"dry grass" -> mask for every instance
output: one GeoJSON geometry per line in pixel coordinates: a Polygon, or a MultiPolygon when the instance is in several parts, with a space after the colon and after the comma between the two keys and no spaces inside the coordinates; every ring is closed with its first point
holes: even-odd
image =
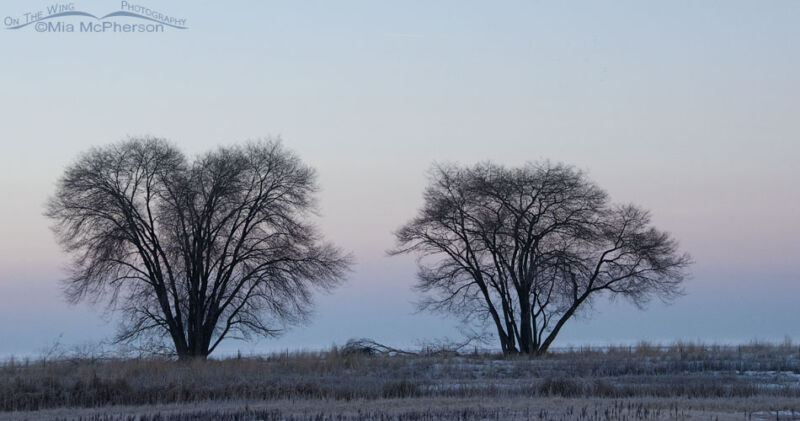
{"type": "Polygon", "coordinates": [[[268,356],[185,362],[154,358],[126,359],[74,358],[28,361],[10,360],[0,365],[0,417],[69,419],[77,413],[84,419],[304,419],[405,419],[410,420],[461,419],[588,419],[647,419],[676,419],[701,410],[719,414],[738,413],[738,417],[755,412],[800,411],[800,349],[788,342],[776,345],[756,343],[734,347],[685,343],[663,346],[644,343],[629,347],[586,348],[564,349],[536,359],[480,353],[446,356],[363,355],[343,352],[335,347],[325,352],[278,353],[268,356]],[[267,405],[271,402],[307,402],[309,409],[297,413],[294,406],[267,405]],[[386,411],[372,404],[380,402],[399,402],[396,410],[386,411]],[[136,417],[115,418],[126,407],[135,407],[136,417]],[[571,402],[568,406],[555,408],[546,404],[561,399],[571,402]],[[155,410],[166,405],[177,405],[178,410],[155,410]],[[454,406],[439,404],[448,402],[462,403],[454,406]],[[437,403],[421,407],[420,402],[437,403]]]}
{"type": "MultiPolygon", "coordinates": [[[[754,407],[791,406],[796,400],[776,398],[754,398],[727,400],[711,399],[668,399],[646,398],[626,400],[616,400],[597,398],[506,398],[492,399],[470,398],[429,398],[340,401],[308,400],[281,400],[265,402],[225,401],[183,404],[156,405],[144,407],[110,407],[83,409],[70,409],[66,408],[17,413],[0,413],[0,420],[101,420],[105,421],[132,420],[146,421],[151,420],[285,420],[302,421],[430,420],[587,420],[741,420],[776,419],[776,414],[767,411],[753,412],[747,409],[754,407]]],[[[792,419],[790,410],[780,414],[780,419],[792,419]]]]}

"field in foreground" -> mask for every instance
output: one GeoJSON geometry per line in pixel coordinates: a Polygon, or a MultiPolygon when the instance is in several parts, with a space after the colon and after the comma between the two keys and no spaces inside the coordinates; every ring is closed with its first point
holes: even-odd
{"type": "Polygon", "coordinates": [[[644,344],[634,347],[562,350],[541,358],[511,357],[478,353],[463,355],[369,355],[335,349],[318,353],[277,354],[264,357],[185,362],[156,359],[98,359],[84,358],[30,361],[7,361],[0,366],[0,419],[161,420],[443,420],[516,420],[800,419],[800,348],[789,343],[782,345],[755,344],[731,347],[685,344],[657,347],[644,344]]]}

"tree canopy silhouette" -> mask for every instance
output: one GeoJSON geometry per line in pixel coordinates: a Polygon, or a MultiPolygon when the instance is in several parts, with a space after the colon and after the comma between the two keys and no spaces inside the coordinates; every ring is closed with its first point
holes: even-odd
{"type": "Polygon", "coordinates": [[[568,320],[600,296],[626,297],[639,306],[655,295],[667,301],[679,295],[691,258],[678,250],[678,244],[670,235],[651,226],[648,212],[632,205],[612,206],[606,193],[573,166],[545,163],[528,163],[520,168],[509,168],[489,163],[466,167],[451,165],[434,166],[431,170],[423,206],[415,217],[396,232],[397,246],[390,254],[414,253],[420,257],[418,288],[426,294],[421,306],[426,309],[454,312],[469,320],[490,320],[495,327],[504,353],[545,353],[568,320]]]}
{"type": "Polygon", "coordinates": [[[351,259],[338,248],[325,242],[308,219],[315,212],[314,194],[317,190],[314,171],[276,141],[262,141],[220,148],[191,160],[164,139],[140,138],[90,150],[66,169],[47,205],[46,215],[54,221],[54,231],[62,247],[72,255],[71,275],[66,282],[66,296],[72,301],[107,298],[112,308],[124,314],[117,340],[130,341],[147,334],[169,339],[179,357],[206,357],[227,337],[272,336],[289,325],[305,320],[310,311],[314,289],[329,290],[341,283],[351,259]]]}

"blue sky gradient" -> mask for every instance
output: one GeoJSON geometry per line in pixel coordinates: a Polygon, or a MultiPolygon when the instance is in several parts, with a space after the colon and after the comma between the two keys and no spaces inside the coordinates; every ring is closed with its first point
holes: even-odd
{"type": "MultiPolygon", "coordinates": [[[[276,135],[320,172],[320,225],[327,237],[354,253],[358,262],[346,287],[320,298],[313,322],[278,339],[247,344],[231,341],[222,352],[325,347],[364,335],[392,345],[413,345],[417,339],[457,336],[454,321],[414,312],[414,260],[408,257],[387,258],[384,251],[392,246],[392,233],[420,207],[425,169],[434,161],[476,162],[489,159],[510,165],[541,159],[567,162],[586,170],[618,202],[634,202],[652,210],[656,225],[674,234],[697,261],[685,296],[670,306],[655,302],[643,313],[625,302],[599,303],[591,316],[567,325],[558,344],[691,340],[738,342],[754,339],[782,340],[785,335],[800,340],[800,217],[800,141],[800,24],[800,2],[493,2],[256,2],[165,1],[141,3],[187,20],[188,29],[149,34],[38,33],[30,28],[0,31],[0,202],[0,355],[37,353],[59,337],[67,344],[97,341],[113,333],[114,325],[101,306],[64,304],[57,286],[67,260],[54,243],[41,209],[64,166],[87,148],[142,134],[169,138],[190,154],[249,139],[276,135]]],[[[17,15],[54,3],[14,0],[0,4],[0,16],[17,15]]],[[[75,8],[100,16],[120,9],[119,1],[75,1],[75,8]]]]}

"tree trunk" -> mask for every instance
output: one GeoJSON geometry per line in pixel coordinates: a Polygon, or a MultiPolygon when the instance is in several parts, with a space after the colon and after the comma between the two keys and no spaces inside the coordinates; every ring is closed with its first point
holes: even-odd
{"type": "Polygon", "coordinates": [[[205,337],[205,329],[201,326],[188,326],[188,331],[184,339],[184,332],[171,332],[175,346],[175,350],[179,360],[206,359],[209,354],[209,350],[208,341],[205,337]]]}
{"type": "Polygon", "coordinates": [[[198,345],[201,343],[195,342],[196,345],[192,347],[187,347],[184,352],[177,352],[179,360],[206,359],[209,354],[208,350],[204,347],[198,345]]]}
{"type": "Polygon", "coordinates": [[[534,351],[532,325],[532,316],[530,302],[530,296],[526,293],[523,292],[519,294],[520,314],[520,352],[526,354],[530,354],[534,351]]]}
{"type": "Polygon", "coordinates": [[[559,332],[566,322],[568,320],[572,317],[578,308],[586,298],[588,295],[588,291],[576,300],[558,321],[551,332],[543,342],[537,351],[536,355],[542,355],[547,352],[549,347],[555,339],[559,332]]]}

